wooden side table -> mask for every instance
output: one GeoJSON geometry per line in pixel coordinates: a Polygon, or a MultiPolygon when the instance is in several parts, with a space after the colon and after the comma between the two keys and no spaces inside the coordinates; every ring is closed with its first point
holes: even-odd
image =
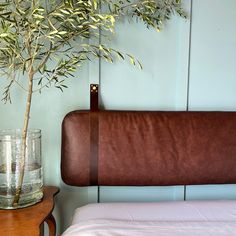
{"type": "Polygon", "coordinates": [[[54,197],[60,190],[56,187],[48,186],[43,188],[44,196],[42,201],[32,206],[20,209],[12,210],[0,210],[0,235],[9,236],[36,236],[43,235],[43,223],[46,222],[49,227],[49,236],[55,236],[56,232],[56,225],[55,220],[52,213],[54,206],[54,197]]]}

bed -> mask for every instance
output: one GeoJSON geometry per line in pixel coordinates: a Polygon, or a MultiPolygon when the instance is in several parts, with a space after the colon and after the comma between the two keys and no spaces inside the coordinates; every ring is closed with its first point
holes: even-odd
{"type": "MultiPolygon", "coordinates": [[[[61,171],[64,182],[74,186],[162,186],[212,184],[231,184],[236,183],[236,112],[172,112],[128,111],[98,111],[97,106],[90,106],[94,108],[89,111],[75,111],[68,114],[63,121],[62,130],[62,148],[61,171]]],[[[103,203],[91,204],[77,209],[74,215],[72,225],[64,232],[63,236],[84,235],[155,235],[172,236],[199,235],[203,236],[214,235],[236,235],[236,200],[214,200],[210,201],[188,201],[145,203],[103,203]]]]}

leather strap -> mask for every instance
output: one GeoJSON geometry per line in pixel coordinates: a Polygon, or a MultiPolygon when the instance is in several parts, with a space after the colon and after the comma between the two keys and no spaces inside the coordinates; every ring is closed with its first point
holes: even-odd
{"type": "Polygon", "coordinates": [[[99,111],[98,102],[98,84],[91,84],[90,87],[90,108],[91,112],[95,112],[99,111]]]}
{"type": "Polygon", "coordinates": [[[90,111],[91,109],[90,116],[90,185],[94,186],[98,185],[98,148],[99,134],[98,136],[99,131],[99,127],[98,110],[99,112],[98,105],[98,85],[96,84],[91,84],[90,87],[90,111]]]}

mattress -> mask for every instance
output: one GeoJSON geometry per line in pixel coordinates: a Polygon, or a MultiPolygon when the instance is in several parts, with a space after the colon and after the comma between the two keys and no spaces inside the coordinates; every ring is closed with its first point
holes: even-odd
{"type": "Polygon", "coordinates": [[[63,233],[63,236],[72,236],[76,235],[87,236],[137,235],[148,236],[152,235],[165,236],[201,236],[231,236],[236,235],[236,201],[232,200],[222,201],[216,200],[214,201],[189,201],[169,202],[147,203],[108,203],[90,204],[76,209],[71,226],[63,233]]]}

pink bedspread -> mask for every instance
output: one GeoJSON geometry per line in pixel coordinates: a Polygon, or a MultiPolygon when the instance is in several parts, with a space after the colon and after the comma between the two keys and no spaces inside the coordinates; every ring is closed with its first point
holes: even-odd
{"type": "Polygon", "coordinates": [[[98,220],[94,220],[84,221],[80,223],[72,225],[62,236],[156,236],[154,235],[163,236],[231,236],[236,235],[236,222],[171,222],[165,222],[143,221],[142,222],[136,221],[129,221],[107,220],[98,220]]]}
{"type": "Polygon", "coordinates": [[[133,236],[156,236],[154,235],[163,236],[236,236],[236,203],[235,199],[230,201],[203,201],[169,202],[147,203],[109,203],[91,204],[77,209],[73,218],[72,225],[64,232],[63,236],[72,236],[76,235],[81,236],[124,236],[128,235],[133,236]]]}

